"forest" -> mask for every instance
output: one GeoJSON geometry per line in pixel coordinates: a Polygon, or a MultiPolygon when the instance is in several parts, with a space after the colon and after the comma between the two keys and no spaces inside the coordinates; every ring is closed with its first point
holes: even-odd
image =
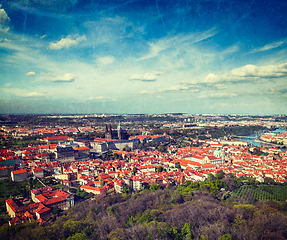
{"type": "Polygon", "coordinates": [[[37,222],[33,222],[18,226],[11,226],[3,225],[0,229],[0,239],[115,239],[191,239],[195,240],[218,239],[241,239],[287,239],[287,208],[286,197],[287,185],[276,183],[267,178],[262,184],[249,178],[240,178],[220,172],[214,176],[210,174],[207,180],[199,183],[187,181],[179,186],[170,185],[164,186],[153,184],[139,193],[134,194],[126,193],[109,195],[101,199],[88,199],[70,209],[59,216],[55,216],[40,227],[37,222]],[[248,197],[241,192],[251,190],[248,197]]]}

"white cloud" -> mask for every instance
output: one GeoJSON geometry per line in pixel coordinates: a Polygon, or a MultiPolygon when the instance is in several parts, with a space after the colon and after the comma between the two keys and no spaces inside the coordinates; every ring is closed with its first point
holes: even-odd
{"type": "Polygon", "coordinates": [[[151,58],[155,57],[162,51],[170,47],[168,43],[164,41],[160,41],[155,44],[156,43],[149,43],[149,47],[150,47],[149,53],[145,56],[137,60],[142,60],[151,58]]]}
{"type": "Polygon", "coordinates": [[[40,39],[42,39],[48,36],[46,35],[42,35],[44,36],[40,36],[40,39]]]}
{"type": "Polygon", "coordinates": [[[165,72],[159,71],[154,71],[153,73],[156,75],[161,75],[165,74],[165,72]]]}
{"type": "Polygon", "coordinates": [[[43,97],[47,96],[48,92],[41,92],[43,93],[35,92],[29,92],[31,93],[21,94],[17,94],[17,96],[25,98],[36,98],[43,97]]]}
{"type": "Polygon", "coordinates": [[[77,36],[67,36],[66,38],[62,38],[60,41],[52,43],[49,44],[49,48],[53,50],[59,50],[63,48],[69,49],[72,46],[78,45],[81,42],[86,41],[86,37],[85,35],[81,36],[75,35],[77,36]]]}
{"type": "Polygon", "coordinates": [[[97,62],[100,66],[104,66],[112,64],[115,60],[116,59],[112,56],[108,56],[104,57],[100,57],[96,60],[97,62]]]}
{"type": "Polygon", "coordinates": [[[70,73],[67,73],[63,75],[59,74],[53,74],[50,78],[46,79],[53,82],[71,82],[75,80],[76,78],[76,76],[75,75],[70,73]]]}
{"type": "Polygon", "coordinates": [[[212,94],[204,95],[197,97],[200,98],[225,98],[234,97],[238,95],[239,94],[233,93],[214,93],[212,94]]]}
{"type": "Polygon", "coordinates": [[[32,71],[25,74],[28,76],[35,76],[36,74],[36,73],[32,71]]]}
{"type": "Polygon", "coordinates": [[[167,88],[160,89],[159,92],[169,92],[173,91],[177,92],[182,91],[197,92],[199,92],[199,90],[197,89],[192,89],[195,87],[192,85],[178,84],[180,85],[173,85],[167,88]]]}
{"type": "Polygon", "coordinates": [[[98,96],[96,97],[90,97],[86,100],[91,101],[114,101],[116,100],[110,97],[98,96]]]}
{"type": "Polygon", "coordinates": [[[270,50],[278,47],[282,45],[283,44],[287,43],[287,41],[285,40],[283,41],[279,41],[272,43],[266,45],[260,48],[257,48],[250,52],[248,53],[254,53],[264,51],[270,50]]]}
{"type": "Polygon", "coordinates": [[[193,99],[191,98],[185,98],[183,99],[173,99],[172,102],[184,101],[188,101],[193,99]]]}
{"type": "Polygon", "coordinates": [[[260,66],[250,65],[246,65],[242,67],[238,68],[236,68],[232,70],[226,74],[220,75],[216,75],[212,73],[208,74],[201,82],[209,83],[213,83],[223,81],[237,81],[246,80],[246,81],[262,79],[269,78],[278,78],[287,77],[287,63],[283,63],[285,64],[275,65],[260,66]]]}
{"type": "Polygon", "coordinates": [[[214,87],[216,87],[218,89],[225,89],[228,87],[226,85],[222,84],[215,84],[214,87]]]}
{"type": "Polygon", "coordinates": [[[138,74],[135,74],[133,75],[128,79],[133,80],[148,81],[155,81],[157,79],[158,75],[165,74],[162,72],[157,71],[155,72],[148,72],[142,75],[138,74]]]}
{"type": "Polygon", "coordinates": [[[168,38],[164,38],[157,41],[148,43],[149,47],[149,53],[142,57],[137,60],[143,60],[151,58],[153,58],[159,55],[159,53],[165,50],[173,48],[176,49],[180,46],[184,44],[188,45],[200,42],[201,41],[205,40],[217,34],[216,28],[212,28],[212,29],[199,33],[194,33],[186,35],[180,34],[173,37],[168,38]]]}
{"type": "Polygon", "coordinates": [[[1,43],[9,42],[12,41],[7,39],[7,38],[3,38],[5,39],[1,39],[0,42],[1,43]]]}
{"type": "Polygon", "coordinates": [[[174,85],[167,88],[164,88],[158,91],[161,92],[176,91],[189,90],[189,87],[188,86],[180,85],[174,85]]]}
{"type": "Polygon", "coordinates": [[[141,94],[149,94],[151,92],[149,92],[145,90],[144,90],[139,93],[141,94]]]}
{"type": "Polygon", "coordinates": [[[267,101],[264,102],[260,101],[262,102],[257,102],[261,105],[269,106],[276,105],[274,103],[270,102],[265,102],[267,101]]]}
{"type": "Polygon", "coordinates": [[[0,3],[0,33],[3,32],[1,33],[6,33],[8,32],[10,28],[7,26],[6,26],[8,21],[10,21],[10,19],[4,9],[1,8],[2,6],[0,3]]]}

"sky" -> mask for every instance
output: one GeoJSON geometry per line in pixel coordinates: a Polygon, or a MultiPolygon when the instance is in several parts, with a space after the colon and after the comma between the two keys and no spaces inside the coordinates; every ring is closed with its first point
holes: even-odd
{"type": "Polygon", "coordinates": [[[128,114],[149,113],[232,114],[287,114],[287,1],[267,0],[193,0],[143,0],[15,0],[9,1],[1,0],[0,7],[0,114],[94,114],[99,113],[128,114]]]}

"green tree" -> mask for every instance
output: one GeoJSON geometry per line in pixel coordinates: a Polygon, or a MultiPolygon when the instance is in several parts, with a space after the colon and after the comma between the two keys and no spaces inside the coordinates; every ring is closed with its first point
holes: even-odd
{"type": "Polygon", "coordinates": [[[136,167],[132,167],[134,168],[132,169],[134,174],[136,173],[138,169],[136,167]]]}
{"type": "Polygon", "coordinates": [[[223,179],[225,175],[225,174],[223,170],[219,170],[221,171],[217,172],[216,177],[218,179],[223,179]]]}
{"type": "Polygon", "coordinates": [[[123,193],[127,194],[131,192],[130,191],[129,187],[125,186],[124,185],[123,192],[123,193]]]}
{"type": "Polygon", "coordinates": [[[189,239],[191,240],[192,238],[191,228],[189,223],[185,223],[185,224],[181,231],[181,235],[184,239],[185,236],[185,239],[189,239]]]}
{"type": "Polygon", "coordinates": [[[218,239],[219,240],[232,240],[232,236],[229,234],[225,234],[218,239]]]}
{"type": "Polygon", "coordinates": [[[165,152],[166,151],[166,147],[162,145],[160,145],[159,147],[158,145],[158,150],[161,152],[165,152]]]}
{"type": "Polygon", "coordinates": [[[216,180],[216,177],[211,173],[209,173],[207,179],[208,181],[212,181],[216,180]]]}
{"type": "Polygon", "coordinates": [[[150,187],[151,192],[153,192],[160,189],[160,185],[155,184],[151,184],[150,187]]]}
{"type": "Polygon", "coordinates": [[[59,214],[61,211],[62,210],[57,207],[59,206],[57,206],[53,208],[52,213],[55,215],[59,216],[59,214]]]}
{"type": "Polygon", "coordinates": [[[67,240],[88,240],[89,239],[87,235],[85,233],[79,232],[81,233],[77,233],[72,236],[68,237],[67,240]]]}

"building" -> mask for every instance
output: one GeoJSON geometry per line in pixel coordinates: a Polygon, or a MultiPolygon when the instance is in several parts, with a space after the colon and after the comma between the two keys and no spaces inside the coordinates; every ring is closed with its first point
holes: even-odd
{"type": "Polygon", "coordinates": [[[130,137],[129,136],[126,130],[125,130],[121,127],[120,122],[117,127],[117,130],[112,130],[112,129],[111,125],[106,125],[105,130],[105,139],[111,139],[126,140],[130,137]]]}
{"type": "Polygon", "coordinates": [[[20,170],[12,171],[11,174],[12,181],[15,182],[27,180],[28,176],[28,171],[26,169],[22,169],[20,170]]]}
{"type": "Polygon", "coordinates": [[[8,167],[0,167],[0,177],[7,177],[11,176],[11,173],[14,169],[14,167],[12,166],[8,167]]]}
{"type": "Polygon", "coordinates": [[[56,151],[56,159],[60,161],[60,162],[64,162],[75,161],[75,157],[74,148],[71,146],[57,146],[56,151]]]}
{"type": "Polygon", "coordinates": [[[61,142],[74,141],[74,138],[67,136],[52,136],[50,137],[45,138],[40,140],[43,141],[44,141],[48,143],[57,143],[61,142]]]}
{"type": "Polygon", "coordinates": [[[97,152],[104,152],[110,150],[119,150],[121,151],[127,148],[133,149],[134,148],[140,143],[138,139],[124,140],[108,140],[99,138],[95,138],[94,140],[95,141],[90,143],[92,148],[97,152]]]}
{"type": "Polygon", "coordinates": [[[32,169],[33,176],[37,178],[43,178],[44,176],[43,168],[39,167],[41,168],[36,168],[32,169]]]}
{"type": "Polygon", "coordinates": [[[61,190],[56,190],[51,187],[42,187],[44,188],[32,189],[31,192],[31,197],[34,202],[28,205],[24,205],[20,200],[11,198],[5,201],[6,203],[6,207],[8,214],[12,219],[9,222],[10,225],[14,225],[21,224],[28,220],[37,220],[41,224],[49,219],[53,208],[57,207],[63,210],[66,210],[73,206],[74,206],[74,196],[68,193],[61,190]]]}
{"type": "Polygon", "coordinates": [[[85,185],[83,185],[79,188],[82,190],[89,193],[93,193],[93,194],[97,195],[101,194],[105,192],[104,188],[101,188],[93,186],[85,185]]]}
{"type": "Polygon", "coordinates": [[[74,159],[81,160],[88,158],[87,160],[89,159],[90,153],[90,148],[85,146],[81,147],[74,148],[75,157],[76,158],[74,159]]]}
{"type": "Polygon", "coordinates": [[[5,201],[6,205],[6,209],[8,213],[8,215],[12,218],[18,217],[22,217],[25,213],[27,211],[28,211],[33,214],[35,213],[37,208],[38,208],[39,204],[40,203],[34,203],[27,205],[23,205],[23,204],[20,200],[11,198],[12,199],[8,199],[5,201]]]}
{"type": "Polygon", "coordinates": [[[59,208],[63,210],[66,210],[73,206],[74,206],[74,196],[64,191],[60,190],[61,189],[55,190],[54,188],[47,186],[49,187],[44,187],[36,189],[31,190],[31,196],[32,200],[36,203],[40,202],[46,206],[50,208],[58,207],[59,208]]]}
{"type": "Polygon", "coordinates": [[[122,193],[124,189],[124,186],[126,186],[125,181],[122,179],[114,179],[114,188],[116,193],[122,193]]]}

